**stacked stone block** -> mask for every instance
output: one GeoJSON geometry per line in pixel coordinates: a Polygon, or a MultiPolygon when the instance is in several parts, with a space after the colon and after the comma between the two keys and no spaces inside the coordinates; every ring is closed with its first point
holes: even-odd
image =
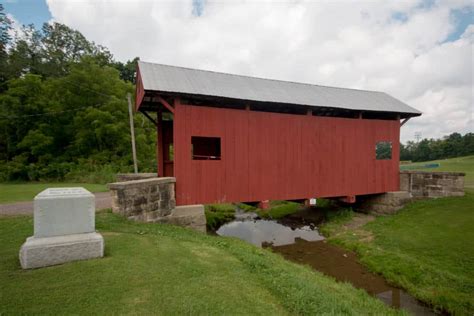
{"type": "Polygon", "coordinates": [[[148,179],[154,178],[158,177],[156,173],[120,173],[116,175],[116,181],[119,182],[148,179]]]}
{"type": "Polygon", "coordinates": [[[364,201],[361,204],[360,209],[364,212],[383,215],[388,214],[394,214],[413,198],[409,192],[403,191],[396,191],[394,192],[389,192],[382,194],[375,195],[366,197],[364,201]]]}
{"type": "Polygon", "coordinates": [[[112,183],[108,185],[112,196],[112,206],[113,212],[123,215],[129,219],[144,222],[155,222],[166,223],[190,228],[204,232],[206,231],[206,220],[203,205],[193,205],[176,207],[175,192],[175,178],[171,177],[155,178],[112,183]]]}
{"type": "Polygon", "coordinates": [[[114,213],[118,213],[132,220],[148,222],[153,221],[161,217],[169,215],[176,205],[175,196],[175,178],[169,177],[155,178],[122,182],[112,183],[108,185],[112,195],[112,208],[114,213]]]}
{"type": "Polygon", "coordinates": [[[409,171],[400,171],[400,191],[383,193],[378,195],[366,196],[360,206],[360,211],[378,214],[393,214],[402,208],[405,204],[413,199],[432,198],[455,196],[464,196],[464,173],[448,172],[409,171]]]}
{"type": "Polygon", "coordinates": [[[411,193],[415,198],[421,197],[432,198],[454,196],[464,196],[464,173],[448,172],[438,172],[416,171],[400,171],[400,190],[407,191],[411,193]]]}
{"type": "Polygon", "coordinates": [[[166,223],[179,226],[192,228],[192,229],[203,232],[206,232],[206,219],[203,205],[186,205],[184,206],[178,206],[172,211],[170,215],[159,219],[157,221],[162,223],[166,223]]]}

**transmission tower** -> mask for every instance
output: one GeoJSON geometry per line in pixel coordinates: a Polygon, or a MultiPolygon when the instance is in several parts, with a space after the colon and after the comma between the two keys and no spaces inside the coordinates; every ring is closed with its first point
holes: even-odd
{"type": "Polygon", "coordinates": [[[422,137],[422,133],[420,132],[415,132],[414,136],[417,142],[418,142],[420,141],[422,137]]]}

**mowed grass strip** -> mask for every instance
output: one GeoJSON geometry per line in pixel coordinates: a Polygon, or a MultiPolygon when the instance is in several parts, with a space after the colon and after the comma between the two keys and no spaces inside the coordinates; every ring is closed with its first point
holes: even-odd
{"type": "Polygon", "coordinates": [[[372,270],[381,274],[393,283],[406,289],[417,298],[428,303],[441,310],[446,310],[457,315],[474,315],[474,190],[468,190],[465,197],[454,197],[417,201],[409,204],[397,214],[390,216],[380,217],[358,230],[349,230],[333,236],[330,241],[356,251],[359,255],[360,261],[372,270]]]}
{"type": "Polygon", "coordinates": [[[27,236],[32,234],[33,221],[31,217],[0,217],[0,283],[2,287],[0,298],[0,314],[129,314],[256,315],[322,314],[383,315],[399,314],[368,294],[347,284],[340,283],[302,266],[288,262],[278,255],[236,239],[209,236],[182,228],[158,224],[143,224],[130,222],[110,213],[98,213],[97,218],[97,229],[105,236],[106,258],[70,263],[58,266],[26,271],[21,270],[18,261],[18,251],[27,236]]]}
{"type": "Polygon", "coordinates": [[[106,185],[102,184],[78,183],[44,183],[0,183],[0,203],[10,203],[22,201],[30,201],[39,193],[44,190],[48,188],[55,187],[83,187],[92,192],[103,192],[107,191],[106,185]]]}

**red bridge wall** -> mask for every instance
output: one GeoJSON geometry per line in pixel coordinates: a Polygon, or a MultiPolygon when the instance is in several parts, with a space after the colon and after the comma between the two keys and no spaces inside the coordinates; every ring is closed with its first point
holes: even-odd
{"type": "Polygon", "coordinates": [[[220,202],[244,202],[268,200],[280,200],[303,199],[311,197],[334,197],[371,194],[399,190],[399,138],[400,124],[398,120],[376,120],[354,119],[273,113],[198,106],[182,105],[176,102],[174,120],[174,174],[176,178],[176,196],[178,205],[220,202]],[[192,160],[191,155],[191,136],[221,137],[221,160],[192,160]],[[375,146],[378,141],[392,141],[392,160],[375,160],[375,146]]]}

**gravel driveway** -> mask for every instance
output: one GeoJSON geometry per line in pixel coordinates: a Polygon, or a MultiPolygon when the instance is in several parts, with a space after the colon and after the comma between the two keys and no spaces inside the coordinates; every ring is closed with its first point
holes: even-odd
{"type": "MultiPolygon", "coordinates": [[[[33,201],[29,201],[27,202],[18,202],[6,204],[0,204],[0,215],[33,215],[33,201]]],[[[110,208],[112,203],[110,192],[97,192],[99,193],[94,193],[95,197],[96,210],[104,209],[105,208],[110,208]]]]}

